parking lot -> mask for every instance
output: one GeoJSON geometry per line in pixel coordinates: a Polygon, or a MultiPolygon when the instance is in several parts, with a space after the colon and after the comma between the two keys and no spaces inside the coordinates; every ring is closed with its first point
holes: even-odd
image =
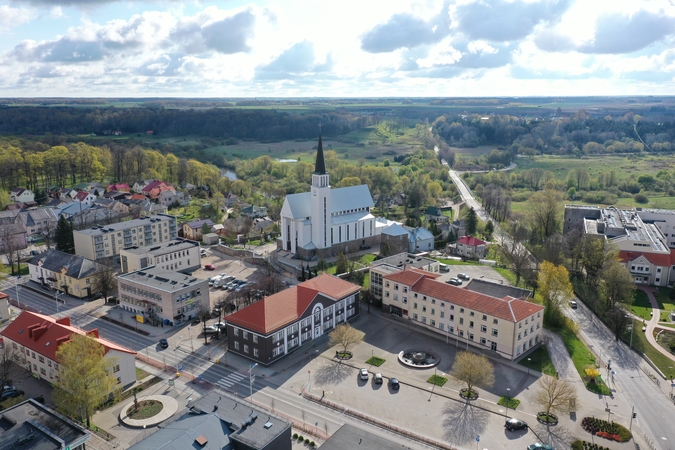
{"type": "MultiPolygon", "coordinates": [[[[257,271],[257,267],[246,263],[239,259],[230,257],[216,253],[212,253],[209,249],[206,255],[201,260],[201,269],[195,271],[193,275],[199,278],[208,279],[220,274],[224,273],[229,276],[233,276],[237,279],[252,282],[256,282],[258,278],[257,271]],[[208,264],[214,265],[214,270],[205,270],[204,266],[208,264]]],[[[210,304],[211,310],[220,301],[228,297],[232,292],[216,287],[210,286],[210,304]]]]}
{"type": "MultiPolygon", "coordinates": [[[[467,265],[449,265],[449,272],[440,271],[442,281],[446,281],[452,278],[457,278],[459,273],[467,274],[472,279],[482,279],[489,282],[507,284],[509,283],[505,278],[491,267],[483,265],[465,264],[467,265]]],[[[463,280],[462,286],[466,286],[470,280],[463,280]]]]}

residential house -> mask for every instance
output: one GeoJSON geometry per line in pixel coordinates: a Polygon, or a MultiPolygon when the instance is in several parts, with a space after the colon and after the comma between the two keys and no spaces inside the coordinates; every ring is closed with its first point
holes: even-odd
{"type": "Polygon", "coordinates": [[[416,228],[404,227],[408,233],[408,244],[409,242],[408,252],[412,253],[429,252],[434,250],[434,236],[429,230],[420,227],[416,228]]]}
{"type": "Polygon", "coordinates": [[[105,194],[104,195],[103,197],[118,201],[129,198],[133,195],[128,192],[118,191],[110,191],[105,194]]]}
{"type": "Polygon", "coordinates": [[[172,189],[167,189],[160,191],[158,196],[158,200],[160,204],[168,207],[172,206],[176,201],[176,191],[172,189]]]}
{"type": "Polygon", "coordinates": [[[160,269],[168,271],[175,271],[188,274],[200,268],[200,246],[198,242],[184,239],[177,239],[151,246],[133,246],[125,248],[120,251],[120,260],[121,268],[123,273],[131,272],[143,269],[150,266],[155,266],[160,269]]]}
{"type": "Polygon", "coordinates": [[[439,223],[447,222],[449,221],[449,217],[443,214],[443,210],[441,208],[434,206],[429,206],[425,212],[425,219],[427,222],[432,221],[439,223]]]}
{"type": "Polygon", "coordinates": [[[82,182],[73,186],[73,189],[79,192],[82,191],[88,191],[100,184],[99,183],[87,182],[82,182]]]}
{"type": "Polygon", "coordinates": [[[158,181],[154,179],[147,179],[149,180],[144,180],[136,182],[132,187],[132,191],[136,193],[141,193],[143,188],[153,182],[158,181]]]}
{"type": "Polygon", "coordinates": [[[149,246],[176,239],[176,217],[160,214],[151,218],[144,218],[121,222],[104,226],[100,226],[73,231],[76,253],[89,259],[94,260],[118,256],[121,249],[132,246],[149,246]]]}
{"type": "Polygon", "coordinates": [[[81,191],[77,193],[76,193],[73,199],[76,202],[80,203],[84,205],[91,206],[93,203],[95,199],[96,201],[97,196],[85,191],[81,191]]]}
{"type": "Polygon", "coordinates": [[[50,249],[31,258],[28,263],[29,269],[29,279],[43,287],[63,292],[71,296],[81,299],[90,298],[94,294],[99,294],[95,290],[95,278],[97,273],[105,269],[106,267],[77,254],[68,254],[54,249],[50,249]]]}
{"type": "Polygon", "coordinates": [[[478,259],[486,258],[485,257],[487,249],[486,242],[476,238],[469,236],[463,236],[457,240],[455,250],[456,254],[469,258],[478,259]]]}
{"type": "Polygon", "coordinates": [[[97,197],[100,197],[105,195],[106,194],[106,190],[104,187],[100,186],[96,186],[85,191],[97,197]]]}
{"type": "Polygon", "coordinates": [[[78,191],[68,188],[63,188],[59,190],[59,194],[58,194],[60,199],[68,199],[68,198],[72,200],[77,193],[78,191]]]}
{"type": "Polygon", "coordinates": [[[267,216],[253,219],[253,228],[254,232],[258,232],[259,233],[271,226],[274,225],[274,222],[270,217],[267,216]]]}
{"type": "Polygon", "coordinates": [[[224,198],[224,211],[227,209],[231,208],[236,204],[239,202],[239,197],[236,195],[231,193],[227,193],[224,198]]]}
{"type": "Polygon", "coordinates": [[[410,245],[408,232],[402,225],[395,223],[382,230],[380,238],[380,250],[383,256],[389,256],[408,252],[410,245]]]}
{"type": "Polygon", "coordinates": [[[7,224],[15,223],[16,220],[21,211],[19,210],[11,209],[7,209],[3,211],[0,211],[0,225],[7,224]]]}
{"type": "Polygon", "coordinates": [[[19,212],[18,219],[25,229],[28,238],[42,237],[47,233],[54,234],[58,220],[53,209],[49,207],[39,208],[39,209],[25,211],[19,212]]]}
{"type": "Polygon", "coordinates": [[[223,235],[226,233],[225,226],[222,224],[214,224],[212,228],[211,229],[212,232],[218,235],[223,235]]]}
{"type": "Polygon", "coordinates": [[[174,421],[163,424],[161,429],[151,434],[136,444],[131,446],[128,450],[183,450],[187,449],[250,450],[291,450],[293,443],[291,436],[293,423],[276,415],[268,410],[234,396],[217,387],[190,404],[189,409],[174,421]]]}
{"type": "Polygon", "coordinates": [[[445,283],[437,279],[441,275],[422,270],[407,268],[383,276],[383,309],[410,321],[419,326],[456,341],[456,345],[470,345],[485,351],[491,351],[507,359],[514,360],[541,343],[544,306],[518,298],[508,297],[498,298],[445,283]]]}
{"type": "Polygon", "coordinates": [[[3,338],[5,347],[11,348],[20,357],[18,365],[26,369],[35,377],[51,383],[58,381],[61,366],[56,357],[56,353],[61,345],[69,341],[75,333],[92,339],[104,347],[105,357],[115,358],[113,373],[117,379],[118,387],[123,388],[130,386],[136,382],[135,359],[135,352],[105,339],[100,338],[97,328],[86,331],[71,325],[70,317],[55,318],[51,316],[24,311],[0,333],[3,338]]]}
{"type": "Polygon", "coordinates": [[[167,182],[156,180],[154,180],[142,187],[140,193],[144,194],[146,196],[150,196],[151,192],[155,189],[163,187],[170,187],[167,182]]]}
{"type": "Polygon", "coordinates": [[[34,202],[35,198],[34,194],[31,190],[23,188],[14,188],[9,191],[10,200],[17,203],[22,202],[34,202]]]}
{"type": "Polygon", "coordinates": [[[64,204],[72,202],[72,199],[68,198],[67,200],[65,199],[61,199],[59,197],[53,198],[44,206],[46,207],[57,208],[64,204]]]}
{"type": "Polygon", "coordinates": [[[329,332],[338,325],[354,318],[359,314],[359,286],[328,274],[324,274],[262,299],[228,316],[227,329],[228,347],[230,351],[263,365],[269,365],[300,348],[307,343],[329,332]]]}
{"type": "Polygon", "coordinates": [[[18,250],[27,248],[28,244],[28,240],[26,231],[22,224],[18,220],[17,222],[0,224],[0,253],[10,249],[18,250]]]}
{"type": "Polygon", "coordinates": [[[175,189],[174,188],[170,186],[166,186],[162,185],[162,186],[155,187],[151,189],[147,192],[147,196],[152,200],[158,200],[161,193],[161,192],[169,190],[175,191],[175,189]]]}
{"type": "Polygon", "coordinates": [[[76,450],[85,450],[85,444],[91,437],[91,432],[81,426],[72,420],[62,415],[51,408],[42,404],[38,400],[31,398],[0,411],[0,448],[7,449],[24,449],[59,450],[65,449],[76,450]]]}
{"type": "Polygon", "coordinates": [[[130,192],[131,190],[128,184],[126,183],[116,183],[107,186],[107,191],[110,192],[114,191],[123,192],[130,192]]]}
{"type": "Polygon", "coordinates": [[[45,191],[49,198],[58,198],[59,196],[59,190],[61,189],[60,186],[53,185],[46,187],[45,191]]]}
{"type": "Polygon", "coordinates": [[[129,213],[129,207],[123,203],[114,199],[108,198],[99,197],[94,201],[94,205],[97,205],[111,210],[116,212],[122,216],[127,216],[129,213]]]}
{"type": "Polygon", "coordinates": [[[137,320],[146,321],[156,325],[173,325],[177,326],[195,319],[202,309],[209,310],[210,306],[208,280],[195,277],[174,271],[162,269],[156,266],[150,266],[140,270],[120,275],[117,278],[120,307],[139,316],[137,320]]]}
{"type": "Polygon", "coordinates": [[[245,207],[240,210],[240,215],[246,217],[257,218],[261,218],[267,216],[267,207],[261,207],[253,205],[248,205],[250,206],[245,207]]]}
{"type": "Polygon", "coordinates": [[[205,224],[209,227],[209,231],[213,227],[213,223],[209,218],[204,220],[199,220],[188,222],[183,224],[183,236],[188,239],[197,240],[201,240],[202,236],[202,228],[205,224]]]}

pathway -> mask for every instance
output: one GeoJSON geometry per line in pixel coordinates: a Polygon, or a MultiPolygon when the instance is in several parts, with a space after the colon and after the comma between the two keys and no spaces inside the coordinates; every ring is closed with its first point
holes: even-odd
{"type": "Polygon", "coordinates": [[[654,288],[648,287],[641,287],[640,289],[646,293],[653,309],[653,314],[650,320],[646,324],[645,334],[648,341],[654,348],[662,354],[668,357],[670,360],[675,361],[675,356],[659,345],[654,336],[654,331],[660,319],[660,311],[657,300],[655,299],[654,292],[654,288]]]}

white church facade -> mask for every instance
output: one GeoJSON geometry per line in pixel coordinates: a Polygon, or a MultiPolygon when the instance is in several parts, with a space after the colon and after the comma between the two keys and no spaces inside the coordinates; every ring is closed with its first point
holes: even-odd
{"type": "Polygon", "coordinates": [[[347,253],[379,244],[380,232],[394,222],[374,217],[369,210],[375,205],[367,185],[363,185],[331,189],[329,182],[329,174],[326,170],[321,136],[319,136],[315,170],[312,174],[311,192],[287,195],[281,211],[281,237],[276,246],[297,255],[304,259],[310,259],[315,256],[319,258],[334,256],[342,252],[347,253]]]}

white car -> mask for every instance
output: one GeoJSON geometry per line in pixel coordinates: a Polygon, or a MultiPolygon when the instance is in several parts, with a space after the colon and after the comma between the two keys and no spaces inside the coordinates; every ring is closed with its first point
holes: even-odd
{"type": "Polygon", "coordinates": [[[361,380],[367,381],[369,378],[369,374],[366,368],[361,368],[359,372],[359,376],[361,380]]]}

